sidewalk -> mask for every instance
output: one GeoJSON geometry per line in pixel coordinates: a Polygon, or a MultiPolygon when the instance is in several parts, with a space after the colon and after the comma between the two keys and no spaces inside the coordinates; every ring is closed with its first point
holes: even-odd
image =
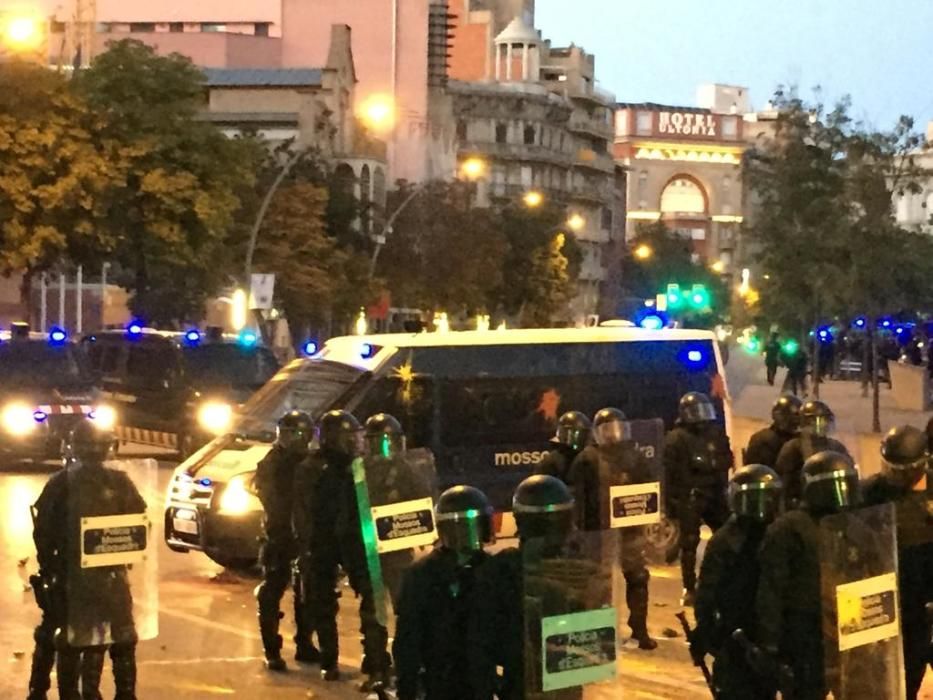
{"type": "MultiPolygon", "coordinates": [[[[783,369],[779,371],[773,388],[767,384],[762,356],[751,356],[738,346],[731,349],[726,372],[733,408],[736,455],[746,445],[752,433],[769,423],[772,402],[780,395],[785,373],[783,369]]],[[[846,445],[858,463],[863,476],[869,476],[879,470],[879,441],[883,435],[872,432],[872,400],[870,391],[867,397],[862,396],[861,384],[856,381],[827,381],[820,385],[820,399],[828,404],[836,415],[836,437],[846,445]]],[[[901,410],[895,406],[893,397],[886,385],[882,385],[880,396],[881,426],[884,432],[897,425],[908,424],[924,429],[932,414],[927,412],[901,410]]]]}

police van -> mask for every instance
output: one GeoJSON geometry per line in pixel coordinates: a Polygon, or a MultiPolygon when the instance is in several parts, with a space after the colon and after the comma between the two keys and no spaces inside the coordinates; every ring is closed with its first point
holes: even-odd
{"type": "Polygon", "coordinates": [[[80,346],[60,328],[52,328],[49,333],[31,332],[27,324],[17,322],[7,331],[0,332],[0,453],[14,459],[46,460],[60,458],[63,441],[77,421],[90,417],[103,430],[112,431],[115,419],[114,408],[103,401],[94,375],[80,346]]]}
{"type": "Polygon", "coordinates": [[[276,373],[280,366],[273,353],[261,344],[255,332],[246,331],[238,335],[224,334],[218,328],[210,328],[204,333],[196,329],[179,332],[159,331],[132,324],[125,328],[104,330],[86,336],[83,341],[91,370],[99,377],[103,396],[117,409],[117,433],[121,441],[139,443],[173,449],[184,458],[215,437],[228,431],[238,408],[276,373]]]}
{"type": "Polygon", "coordinates": [[[362,420],[380,410],[396,416],[405,428],[409,449],[430,449],[436,462],[440,489],[465,482],[485,491],[499,513],[509,512],[513,489],[547,453],[560,413],[573,409],[592,415],[603,406],[621,407],[640,429],[634,434],[645,454],[657,465],[664,431],[674,425],[679,397],[692,389],[711,393],[728,425],[730,416],[722,362],[713,333],[703,331],[663,330],[618,327],[578,329],[508,330],[356,336],[331,339],[317,356],[290,362],[245,404],[232,430],[211,442],[178,467],[170,484],[165,515],[165,535],[169,547],[177,551],[201,550],[223,565],[249,564],[256,556],[262,506],[249,488],[256,463],[269,451],[278,417],[290,409],[304,410],[315,418],[334,408],[346,408],[362,420]]]}

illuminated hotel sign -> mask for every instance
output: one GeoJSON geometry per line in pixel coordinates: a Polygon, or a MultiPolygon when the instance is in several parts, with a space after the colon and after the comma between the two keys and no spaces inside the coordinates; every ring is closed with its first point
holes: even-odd
{"type": "Polygon", "coordinates": [[[659,112],[658,130],[659,134],[665,134],[685,136],[694,136],[717,137],[717,126],[713,116],[708,114],[673,112],[659,112]]]}

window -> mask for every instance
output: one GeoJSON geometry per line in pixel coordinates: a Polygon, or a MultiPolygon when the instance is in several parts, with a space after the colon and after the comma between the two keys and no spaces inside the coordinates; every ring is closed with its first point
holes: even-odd
{"type": "Polygon", "coordinates": [[[136,22],[129,24],[129,29],[131,33],[150,33],[155,31],[155,23],[147,22],[136,22]]]}
{"type": "Polygon", "coordinates": [[[523,133],[524,145],[531,145],[535,144],[536,140],[536,130],[534,125],[525,125],[523,133]]]}
{"type": "Polygon", "coordinates": [[[397,419],[402,424],[409,448],[430,447],[433,432],[434,396],[434,384],[430,379],[416,378],[408,382],[396,377],[384,377],[376,382],[365,394],[353,411],[361,422],[370,416],[380,412],[388,413],[397,419]]]}
{"type": "Polygon", "coordinates": [[[226,25],[221,23],[216,23],[204,22],[200,24],[201,32],[208,33],[218,32],[222,32],[226,31],[226,25]]]}
{"type": "Polygon", "coordinates": [[[467,122],[463,120],[458,120],[456,128],[456,136],[459,141],[463,142],[468,140],[468,126],[467,122]]]}
{"type": "Polygon", "coordinates": [[[222,343],[206,343],[201,345],[184,348],[183,354],[187,378],[200,387],[217,386],[257,389],[264,385],[278,370],[278,363],[271,351],[263,347],[244,347],[234,344],[222,343]]]}
{"type": "Polygon", "coordinates": [[[637,135],[649,135],[652,131],[652,118],[653,116],[651,112],[644,111],[640,111],[637,113],[636,126],[637,135]]]}
{"type": "Polygon", "coordinates": [[[520,175],[521,181],[521,185],[527,188],[532,186],[533,182],[533,171],[531,166],[521,166],[520,175]]]}
{"type": "Polygon", "coordinates": [[[601,211],[601,229],[607,231],[611,231],[613,222],[613,212],[611,208],[607,207],[603,207],[601,211]]]}
{"type": "Polygon", "coordinates": [[[160,388],[167,387],[172,380],[177,377],[177,368],[173,351],[168,347],[156,347],[140,345],[130,346],[127,362],[127,373],[130,379],[130,384],[144,388],[160,388]]]}
{"type": "Polygon", "coordinates": [[[738,122],[737,117],[733,116],[723,117],[721,122],[722,126],[722,135],[724,139],[735,140],[738,135],[738,122]]]}
{"type": "Polygon", "coordinates": [[[495,139],[496,143],[502,144],[507,143],[508,139],[508,128],[507,124],[502,122],[497,122],[495,128],[495,139]]]}
{"type": "Polygon", "coordinates": [[[270,23],[266,22],[258,22],[254,24],[254,36],[268,37],[270,29],[270,23]]]}
{"type": "Polygon", "coordinates": [[[678,177],[673,180],[665,187],[661,199],[661,211],[667,213],[687,213],[694,214],[706,212],[706,202],[705,193],[695,181],[686,177],[678,177]]]}
{"type": "Polygon", "coordinates": [[[50,21],[50,32],[53,34],[61,34],[65,32],[66,27],[64,22],[55,20],[50,21]]]}

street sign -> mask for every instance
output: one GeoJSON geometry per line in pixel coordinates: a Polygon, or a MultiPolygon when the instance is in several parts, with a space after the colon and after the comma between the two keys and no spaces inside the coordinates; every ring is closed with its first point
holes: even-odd
{"type": "Polygon", "coordinates": [[[255,274],[251,274],[250,308],[267,310],[273,307],[275,276],[274,274],[255,274]]]}

